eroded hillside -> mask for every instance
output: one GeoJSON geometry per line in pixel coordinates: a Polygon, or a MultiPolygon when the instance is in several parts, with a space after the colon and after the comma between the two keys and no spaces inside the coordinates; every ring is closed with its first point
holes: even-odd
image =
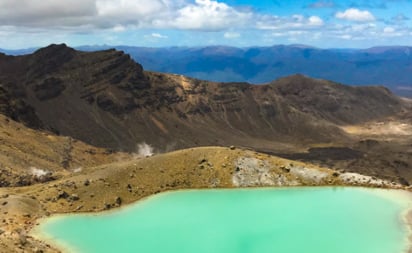
{"type": "Polygon", "coordinates": [[[132,156],[124,153],[113,153],[112,151],[94,147],[69,137],[57,136],[50,132],[38,131],[29,128],[0,114],[0,187],[14,187],[23,186],[51,181],[73,174],[81,172],[89,167],[121,160],[132,156]]]}
{"type": "Polygon", "coordinates": [[[346,143],[351,138],[338,127],[343,124],[357,124],[394,115],[404,108],[404,103],[386,89],[379,87],[366,87],[358,88],[346,86],[327,81],[312,79],[299,75],[292,76],[266,85],[253,85],[246,83],[219,83],[197,80],[178,75],[164,74],[143,71],[142,67],[123,52],[112,50],[93,52],[79,52],[63,44],[50,46],[39,50],[32,54],[16,57],[0,55],[0,109],[2,113],[31,127],[46,129],[59,134],[72,137],[96,146],[121,150],[134,151],[136,143],[144,141],[154,146],[159,152],[202,145],[237,145],[274,151],[287,148],[293,149],[302,144],[333,142],[346,143]]]}

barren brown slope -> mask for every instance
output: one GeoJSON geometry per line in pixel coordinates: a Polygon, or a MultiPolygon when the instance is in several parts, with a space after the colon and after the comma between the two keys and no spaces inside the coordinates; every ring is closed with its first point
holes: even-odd
{"type": "Polygon", "coordinates": [[[283,149],[309,143],[330,142],[346,142],[349,138],[347,134],[339,128],[337,124],[347,124],[358,123],[395,114],[403,109],[403,104],[398,98],[382,88],[375,87],[363,88],[352,88],[325,81],[312,79],[301,76],[293,76],[268,85],[252,85],[245,83],[216,83],[197,80],[175,75],[146,72],[126,54],[113,50],[94,52],[78,52],[64,45],[51,45],[30,55],[14,57],[0,55],[0,98],[0,108],[3,113],[34,127],[41,127],[97,146],[130,151],[135,150],[136,143],[146,141],[161,151],[202,145],[227,145],[231,144],[271,150],[283,149]],[[21,105],[16,108],[10,104],[21,105]]]}
{"type": "Polygon", "coordinates": [[[115,154],[105,149],[96,148],[69,137],[65,137],[57,136],[51,133],[33,130],[0,114],[0,187],[23,186],[55,180],[65,176],[72,175],[83,171],[90,167],[127,158],[132,156],[126,154],[120,153],[115,154]]]}

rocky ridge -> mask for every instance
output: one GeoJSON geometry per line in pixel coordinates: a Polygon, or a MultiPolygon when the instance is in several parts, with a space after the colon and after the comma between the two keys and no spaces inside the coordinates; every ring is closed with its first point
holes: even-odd
{"type": "Polygon", "coordinates": [[[119,150],[134,151],[137,143],[144,141],[152,145],[159,151],[165,151],[196,146],[213,145],[227,146],[232,144],[243,146],[264,148],[273,151],[280,145],[327,142],[344,142],[351,138],[338,126],[348,124],[356,124],[391,116],[405,109],[404,102],[382,87],[350,87],[328,81],[313,79],[300,75],[296,75],[281,79],[265,85],[253,85],[246,83],[221,83],[198,80],[178,75],[157,73],[144,71],[141,65],[132,60],[130,56],[120,51],[112,50],[93,52],[85,52],[77,51],[63,44],[47,46],[29,55],[17,56],[0,55],[0,112],[33,128],[50,130],[56,133],[74,138],[96,146],[119,150]]]}

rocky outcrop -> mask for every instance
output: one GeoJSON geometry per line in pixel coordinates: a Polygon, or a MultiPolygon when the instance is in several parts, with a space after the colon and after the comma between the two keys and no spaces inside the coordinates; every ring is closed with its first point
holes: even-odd
{"type": "Polygon", "coordinates": [[[280,186],[308,186],[331,185],[350,185],[357,186],[380,187],[384,187],[403,188],[401,184],[385,180],[370,176],[363,175],[358,173],[342,172],[321,168],[306,166],[304,164],[291,162],[289,164],[275,165],[269,162],[265,159],[260,159],[253,157],[239,157],[234,164],[235,169],[233,173],[232,180],[233,185],[237,187],[280,186]]]}

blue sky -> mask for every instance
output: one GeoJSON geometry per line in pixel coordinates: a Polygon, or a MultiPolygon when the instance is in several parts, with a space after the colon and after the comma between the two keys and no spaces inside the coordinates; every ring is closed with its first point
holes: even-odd
{"type": "Polygon", "coordinates": [[[10,49],[43,46],[53,43],[66,43],[71,46],[104,44],[159,47],[168,46],[191,46],[224,45],[245,47],[254,46],[268,46],[278,44],[304,44],[324,48],[365,48],[381,45],[412,45],[412,0],[362,0],[358,1],[328,0],[296,0],[292,1],[270,0],[251,1],[247,0],[69,0],[0,0],[0,48],[10,49]]]}

